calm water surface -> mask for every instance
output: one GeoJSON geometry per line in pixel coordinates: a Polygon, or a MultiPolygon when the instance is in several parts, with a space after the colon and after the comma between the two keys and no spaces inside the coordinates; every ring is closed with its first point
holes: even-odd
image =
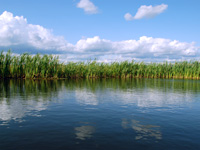
{"type": "Polygon", "coordinates": [[[102,80],[41,80],[37,81],[29,80],[0,80],[0,150],[68,150],[72,149],[91,150],[97,149],[102,150],[131,150],[135,149],[170,150],[196,150],[200,149],[200,81],[194,80],[176,80],[144,79],[120,80],[114,79],[106,79],[102,80]]]}

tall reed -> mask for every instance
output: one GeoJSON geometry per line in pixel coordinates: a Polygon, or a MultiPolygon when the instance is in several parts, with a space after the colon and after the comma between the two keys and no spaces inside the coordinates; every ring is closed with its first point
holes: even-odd
{"type": "Polygon", "coordinates": [[[128,61],[107,63],[100,63],[95,60],[86,62],[70,62],[66,64],[59,62],[59,58],[57,56],[49,55],[44,55],[42,56],[39,54],[32,56],[27,53],[22,54],[19,56],[12,56],[9,50],[5,55],[2,50],[0,54],[0,78],[170,78],[193,79],[200,79],[200,61],[187,61],[171,63],[167,62],[161,63],[151,63],[147,64],[143,62],[128,61]]]}

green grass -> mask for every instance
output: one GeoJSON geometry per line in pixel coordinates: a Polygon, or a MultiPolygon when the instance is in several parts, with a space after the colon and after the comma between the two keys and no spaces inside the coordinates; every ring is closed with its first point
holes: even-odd
{"type": "Polygon", "coordinates": [[[170,78],[193,79],[199,79],[200,75],[200,62],[196,61],[187,61],[171,63],[166,62],[162,63],[154,63],[146,64],[143,62],[133,62],[135,61],[130,62],[126,61],[122,62],[102,63],[98,63],[97,61],[81,62],[70,62],[66,64],[59,62],[59,58],[55,56],[49,55],[44,55],[42,56],[38,54],[34,56],[32,56],[27,53],[25,53],[19,56],[12,56],[10,50],[5,55],[2,50],[0,57],[0,78],[170,78]]]}

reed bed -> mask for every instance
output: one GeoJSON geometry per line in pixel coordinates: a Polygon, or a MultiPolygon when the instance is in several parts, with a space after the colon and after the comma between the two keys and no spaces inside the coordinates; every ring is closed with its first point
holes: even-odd
{"type": "Polygon", "coordinates": [[[161,63],[149,63],[147,64],[143,62],[128,61],[107,63],[100,63],[96,61],[80,62],[70,62],[66,64],[59,62],[59,58],[57,56],[49,55],[41,55],[39,54],[32,56],[27,53],[22,54],[19,56],[12,56],[10,50],[5,55],[2,50],[0,57],[0,78],[33,78],[31,79],[38,78],[169,78],[192,79],[200,79],[200,61],[187,61],[171,63],[167,62],[161,63]]]}

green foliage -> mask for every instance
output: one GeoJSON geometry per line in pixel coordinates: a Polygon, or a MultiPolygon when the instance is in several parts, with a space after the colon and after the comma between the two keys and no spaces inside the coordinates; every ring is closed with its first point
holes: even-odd
{"type": "Polygon", "coordinates": [[[153,63],[147,64],[143,62],[138,63],[133,61],[132,62],[126,61],[122,62],[104,63],[100,63],[95,60],[84,63],[85,62],[70,62],[66,64],[59,62],[59,58],[57,56],[49,55],[44,55],[42,56],[39,54],[32,56],[27,53],[25,53],[19,56],[12,56],[9,50],[5,55],[2,50],[0,54],[0,78],[179,78],[183,79],[186,78],[195,79],[199,79],[200,75],[200,61],[193,61],[187,62],[187,61],[171,63],[166,62],[162,63],[153,63]]]}

